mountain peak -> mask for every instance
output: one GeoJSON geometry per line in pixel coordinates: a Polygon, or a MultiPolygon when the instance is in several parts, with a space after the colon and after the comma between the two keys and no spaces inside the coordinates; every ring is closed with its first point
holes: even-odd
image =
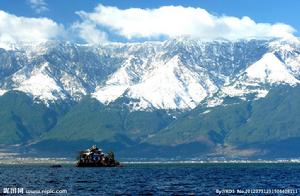
{"type": "Polygon", "coordinates": [[[283,83],[293,85],[294,85],[300,82],[288,71],[288,70],[285,64],[276,57],[274,53],[268,53],[263,56],[263,58],[258,61],[254,64],[249,67],[245,71],[250,81],[262,82],[264,83],[267,82],[271,84],[276,83],[283,83]]]}
{"type": "Polygon", "coordinates": [[[231,96],[244,97],[250,93],[256,93],[258,98],[264,97],[272,86],[281,84],[298,85],[300,77],[300,44],[294,40],[285,41],[281,39],[270,40],[208,41],[186,37],[181,37],[161,42],[127,43],[92,46],[61,42],[50,42],[38,44],[32,47],[26,46],[21,50],[4,50],[0,55],[2,62],[0,66],[2,77],[0,81],[0,89],[4,92],[11,90],[21,90],[44,102],[61,100],[68,101],[69,99],[77,101],[87,95],[95,98],[104,104],[108,104],[122,97],[128,98],[134,110],[146,110],[150,108],[165,109],[193,109],[204,100],[214,98],[220,99],[215,103],[220,103],[224,96],[231,96]]]}

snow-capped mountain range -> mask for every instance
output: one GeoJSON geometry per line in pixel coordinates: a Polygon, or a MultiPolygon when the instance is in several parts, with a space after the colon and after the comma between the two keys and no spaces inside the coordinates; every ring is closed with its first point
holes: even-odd
{"type": "Polygon", "coordinates": [[[160,42],[130,43],[114,43],[102,45],[84,45],[62,42],[47,42],[35,44],[27,43],[0,49],[0,95],[12,90],[22,91],[30,95],[37,101],[47,104],[58,101],[78,101],[85,96],[91,96],[105,104],[111,103],[122,97],[130,98],[129,106],[134,110],[165,109],[181,109],[185,110],[192,109],[205,101],[209,108],[223,103],[223,98],[228,96],[246,99],[247,95],[253,94],[256,99],[265,97],[272,86],[283,84],[294,86],[300,84],[300,43],[299,39],[249,40],[229,41],[225,40],[207,41],[188,38],[177,38],[160,42]]]}

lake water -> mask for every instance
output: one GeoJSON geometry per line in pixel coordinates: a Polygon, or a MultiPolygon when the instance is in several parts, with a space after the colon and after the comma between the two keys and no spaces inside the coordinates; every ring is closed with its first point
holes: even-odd
{"type": "Polygon", "coordinates": [[[300,164],[224,164],[219,163],[215,164],[134,164],[126,165],[121,168],[77,168],[71,165],[64,165],[60,168],[52,168],[48,165],[4,165],[0,166],[0,172],[1,192],[17,191],[25,193],[36,191],[52,191],[63,192],[58,195],[113,195],[117,194],[124,195],[211,195],[227,193],[234,195],[243,191],[247,192],[252,191],[253,195],[266,195],[270,190],[274,193],[281,193],[278,191],[287,191],[291,195],[295,195],[300,192],[300,164]],[[63,193],[67,190],[67,194],[63,193]]]}

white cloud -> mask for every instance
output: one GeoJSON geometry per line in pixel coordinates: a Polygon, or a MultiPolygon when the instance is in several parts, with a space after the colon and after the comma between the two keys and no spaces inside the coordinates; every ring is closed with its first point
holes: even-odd
{"type": "Polygon", "coordinates": [[[40,42],[49,40],[54,39],[58,39],[63,37],[65,32],[64,27],[51,20],[47,18],[35,18],[19,17],[0,10],[0,44],[10,43],[29,42],[40,42]]]}
{"type": "Polygon", "coordinates": [[[33,18],[17,16],[0,10],[0,47],[11,47],[10,43],[29,42],[40,42],[50,40],[61,40],[78,41],[81,37],[86,43],[97,44],[108,42],[108,38],[123,38],[132,39],[141,38],[150,39],[162,36],[173,37],[186,35],[206,39],[214,39],[218,38],[233,39],[237,39],[259,37],[283,37],[292,36],[295,30],[291,26],[280,23],[275,24],[263,23],[257,23],[248,17],[241,18],[225,16],[216,16],[209,13],[205,9],[179,6],[166,6],[155,9],[148,9],[132,8],[124,10],[114,7],[98,5],[92,13],[81,11],[76,13],[82,18],[80,22],[73,23],[71,26],[66,28],[62,25],[48,18],[33,18]]]}
{"type": "MultiPolygon", "coordinates": [[[[92,26],[91,31],[96,31],[98,26],[98,32],[105,27],[117,35],[125,37],[128,39],[137,38],[148,38],[160,36],[168,36],[170,37],[186,35],[206,39],[214,39],[218,38],[233,39],[273,37],[281,37],[292,36],[295,30],[291,26],[280,23],[273,24],[267,23],[257,23],[248,17],[236,18],[238,17],[220,16],[216,16],[209,13],[206,10],[199,8],[176,6],[165,6],[155,9],[143,9],[139,8],[121,9],[115,7],[105,6],[100,4],[95,8],[94,12],[89,13],[84,11],[77,12],[83,21],[83,24],[88,24],[92,26]]],[[[85,34],[80,35],[87,40],[91,40],[87,28],[85,34]]]]}
{"type": "Polygon", "coordinates": [[[71,28],[72,28],[73,32],[79,35],[79,37],[88,43],[93,44],[99,44],[103,43],[108,42],[106,33],[98,29],[94,23],[91,23],[87,21],[86,22],[80,23],[74,23],[71,28]]]}
{"type": "Polygon", "coordinates": [[[47,6],[47,3],[43,0],[28,0],[28,4],[29,3],[31,8],[37,13],[39,14],[41,13],[49,10],[47,6]]]}

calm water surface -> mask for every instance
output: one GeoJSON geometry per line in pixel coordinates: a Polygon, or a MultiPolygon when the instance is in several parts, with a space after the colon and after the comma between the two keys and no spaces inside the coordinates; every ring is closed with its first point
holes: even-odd
{"type": "Polygon", "coordinates": [[[216,190],[233,189],[276,189],[289,188],[297,190],[300,194],[300,164],[151,164],[148,165],[144,164],[126,165],[121,168],[77,168],[71,165],[64,165],[60,168],[52,168],[48,165],[4,165],[0,166],[0,173],[1,193],[3,188],[8,187],[21,187],[27,190],[53,189],[55,190],[66,189],[69,195],[168,195],[216,195],[216,190]]]}

